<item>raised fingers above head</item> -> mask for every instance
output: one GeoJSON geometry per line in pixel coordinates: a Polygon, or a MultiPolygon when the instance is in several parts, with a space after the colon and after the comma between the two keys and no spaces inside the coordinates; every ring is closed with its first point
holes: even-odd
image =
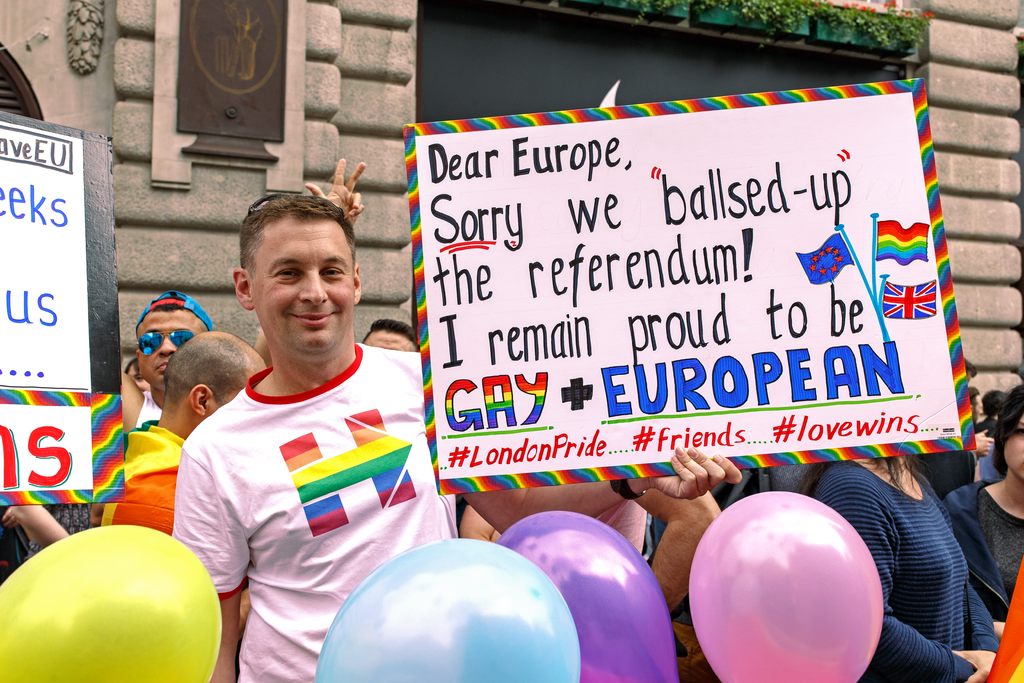
{"type": "MultiPolygon", "coordinates": [[[[346,187],[350,192],[353,191],[356,184],[366,167],[366,162],[360,162],[350,176],[346,179],[344,183],[346,187]]],[[[337,178],[344,178],[345,162],[343,158],[339,163],[338,171],[336,176],[335,183],[337,183],[337,178]]]]}

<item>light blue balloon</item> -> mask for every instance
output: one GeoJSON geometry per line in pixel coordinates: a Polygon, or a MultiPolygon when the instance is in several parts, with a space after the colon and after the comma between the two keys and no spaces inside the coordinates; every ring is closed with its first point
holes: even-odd
{"type": "Polygon", "coordinates": [[[444,540],[420,546],[398,555],[365,578],[349,596],[335,618],[324,643],[316,670],[316,683],[578,683],[580,676],[580,647],[571,613],[555,585],[530,561],[512,551],[492,543],[470,540],[444,540]]]}

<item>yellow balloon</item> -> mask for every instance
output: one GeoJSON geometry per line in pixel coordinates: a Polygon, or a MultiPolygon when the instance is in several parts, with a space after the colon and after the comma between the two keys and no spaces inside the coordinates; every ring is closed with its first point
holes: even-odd
{"type": "Polygon", "coordinates": [[[212,675],[220,645],[221,621],[218,596],[211,579],[201,562],[181,543],[164,534],[141,526],[109,526],[78,533],[45,549],[12,574],[0,588],[0,679],[5,683],[207,683],[212,675]]]}

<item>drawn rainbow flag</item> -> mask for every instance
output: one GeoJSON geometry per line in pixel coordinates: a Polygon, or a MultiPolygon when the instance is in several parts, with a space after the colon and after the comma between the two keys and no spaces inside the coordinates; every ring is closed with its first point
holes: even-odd
{"type": "Polygon", "coordinates": [[[353,485],[371,479],[376,489],[383,509],[415,498],[415,490],[406,465],[412,445],[387,434],[379,411],[374,410],[350,416],[345,421],[356,443],[356,448],[333,457],[324,458],[313,434],[307,433],[279,447],[297,491],[313,535],[318,536],[346,525],[349,521],[339,492],[353,485]]]}
{"type": "Polygon", "coordinates": [[[876,261],[887,259],[895,260],[901,265],[907,265],[911,262],[918,259],[927,262],[928,258],[927,253],[929,226],[925,223],[915,223],[907,228],[903,228],[899,222],[894,220],[878,221],[877,228],[877,242],[876,261]]]}

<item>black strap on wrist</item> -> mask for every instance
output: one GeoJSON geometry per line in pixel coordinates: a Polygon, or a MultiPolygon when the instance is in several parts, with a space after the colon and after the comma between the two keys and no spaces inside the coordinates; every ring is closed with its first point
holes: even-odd
{"type": "Polygon", "coordinates": [[[610,482],[612,490],[626,500],[634,500],[642,496],[646,493],[646,490],[640,493],[635,493],[629,485],[629,479],[617,479],[610,482]]]}

